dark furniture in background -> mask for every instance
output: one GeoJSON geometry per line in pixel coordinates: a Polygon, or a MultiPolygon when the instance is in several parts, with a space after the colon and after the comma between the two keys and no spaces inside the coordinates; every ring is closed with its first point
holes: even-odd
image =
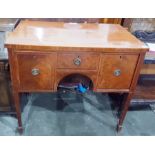
{"type": "Polygon", "coordinates": [[[24,19],[23,17],[23,20],[28,19],[28,20],[37,21],[43,21],[58,22],[66,22],[81,23],[86,23],[84,22],[91,23],[100,23],[115,24],[122,24],[123,20],[122,18],[26,18],[24,19]]]}
{"type": "Polygon", "coordinates": [[[0,112],[9,112],[13,111],[13,103],[11,89],[11,82],[9,69],[8,62],[7,60],[2,60],[4,61],[0,61],[0,112]]]}
{"type": "Polygon", "coordinates": [[[13,103],[12,96],[10,75],[9,69],[8,58],[8,54],[7,50],[4,46],[5,38],[8,32],[9,32],[13,31],[16,26],[18,25],[19,21],[18,19],[9,19],[3,18],[5,19],[0,19],[0,112],[5,112],[9,113],[15,110],[13,108],[13,103]]]}

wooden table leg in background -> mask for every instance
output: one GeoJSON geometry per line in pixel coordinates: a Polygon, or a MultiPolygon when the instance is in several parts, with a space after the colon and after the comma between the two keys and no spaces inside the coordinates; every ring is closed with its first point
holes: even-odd
{"type": "Polygon", "coordinates": [[[125,94],[123,102],[123,105],[121,106],[123,106],[121,114],[118,122],[117,129],[118,133],[122,128],[122,125],[126,115],[127,114],[130,103],[131,100],[133,96],[133,92],[128,92],[130,93],[125,94]]]}
{"type": "Polygon", "coordinates": [[[20,93],[16,91],[13,91],[13,95],[14,101],[16,112],[18,123],[18,129],[19,133],[22,133],[23,131],[22,122],[21,117],[21,113],[20,100],[20,93]]]}

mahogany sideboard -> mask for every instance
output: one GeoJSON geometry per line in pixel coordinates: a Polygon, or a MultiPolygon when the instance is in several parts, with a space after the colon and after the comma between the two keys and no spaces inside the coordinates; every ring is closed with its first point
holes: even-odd
{"type": "Polygon", "coordinates": [[[10,67],[13,90],[13,94],[18,122],[18,129],[22,131],[22,125],[20,105],[20,93],[27,92],[56,92],[58,84],[63,77],[75,73],[84,75],[90,78],[93,83],[93,91],[98,92],[106,92],[125,93],[125,97],[123,103],[123,108],[117,126],[118,132],[122,127],[123,121],[128,110],[129,105],[134,92],[140,71],[141,66],[142,66],[145,54],[148,50],[148,47],[143,43],[137,39],[124,28],[117,24],[91,24],[85,23],[81,24],[73,23],[53,22],[34,21],[23,20],[13,32],[9,33],[6,39],[5,45],[8,49],[10,67]]]}

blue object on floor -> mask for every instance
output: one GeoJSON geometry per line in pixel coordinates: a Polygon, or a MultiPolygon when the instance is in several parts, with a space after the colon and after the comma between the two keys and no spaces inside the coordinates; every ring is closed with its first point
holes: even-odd
{"type": "Polygon", "coordinates": [[[80,82],[78,85],[78,91],[81,93],[85,93],[87,90],[80,82]]]}

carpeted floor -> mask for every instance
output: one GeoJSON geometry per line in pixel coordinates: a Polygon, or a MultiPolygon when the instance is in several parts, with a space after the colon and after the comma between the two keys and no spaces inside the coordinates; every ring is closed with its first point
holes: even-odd
{"type": "MultiPolygon", "coordinates": [[[[151,108],[147,108],[137,109],[131,108],[127,115],[126,119],[125,119],[122,131],[119,133],[116,132],[117,117],[116,116],[116,110],[111,109],[113,102],[107,94],[95,93],[90,93],[83,96],[70,93],[64,94],[59,95],[58,93],[38,93],[34,94],[31,94],[28,98],[24,96],[22,98],[22,106],[23,104],[22,116],[24,131],[22,135],[27,136],[113,136],[117,135],[121,136],[126,135],[136,135],[134,136],[143,135],[141,136],[150,135],[155,135],[155,124],[154,122],[155,118],[155,114],[151,108]]],[[[0,118],[0,135],[19,135],[16,130],[17,122],[16,118],[11,116],[1,115],[0,118]]]]}

